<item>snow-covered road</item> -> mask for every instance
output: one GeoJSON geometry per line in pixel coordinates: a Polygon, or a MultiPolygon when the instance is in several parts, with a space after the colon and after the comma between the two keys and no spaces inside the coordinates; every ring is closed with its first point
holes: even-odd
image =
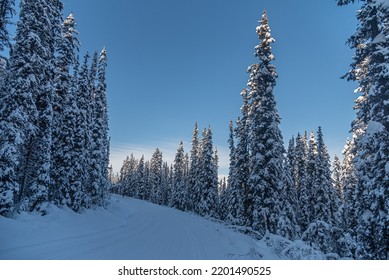
{"type": "MultiPolygon", "coordinates": [[[[195,215],[137,200],[114,196],[108,211],[100,209],[86,212],[80,215],[73,212],[52,207],[48,215],[42,217],[26,214],[22,214],[15,220],[0,217],[0,259],[149,259],[251,259],[261,257],[257,253],[257,242],[248,236],[235,232],[221,225],[195,215]]],[[[272,258],[275,256],[266,256],[272,258]]]]}

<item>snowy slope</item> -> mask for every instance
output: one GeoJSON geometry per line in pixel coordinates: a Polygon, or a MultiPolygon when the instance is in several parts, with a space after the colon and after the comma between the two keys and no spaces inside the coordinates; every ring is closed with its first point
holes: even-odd
{"type": "MultiPolygon", "coordinates": [[[[290,247],[291,243],[278,237],[274,237],[266,242],[257,240],[227,228],[221,224],[213,222],[195,215],[133,199],[113,196],[108,209],[89,210],[81,214],[77,214],[67,209],[62,209],[52,206],[48,215],[42,217],[24,213],[14,219],[0,218],[0,259],[152,259],[274,259],[296,257],[301,258],[299,249],[296,256],[292,255],[284,256],[280,249],[279,243],[290,247]]],[[[319,254],[308,249],[308,254],[305,258],[322,258],[319,254]]],[[[291,250],[292,254],[296,254],[296,245],[294,242],[291,250]]],[[[305,252],[307,248],[303,245],[305,252]]]]}

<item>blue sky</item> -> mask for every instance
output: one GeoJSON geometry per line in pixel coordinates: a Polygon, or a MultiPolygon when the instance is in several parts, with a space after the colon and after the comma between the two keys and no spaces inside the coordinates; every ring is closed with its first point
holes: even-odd
{"type": "Polygon", "coordinates": [[[105,46],[108,52],[108,96],[111,142],[111,160],[117,172],[125,156],[133,152],[137,157],[144,153],[148,158],[157,146],[162,150],[165,160],[172,161],[180,139],[184,141],[188,153],[194,122],[198,122],[200,129],[211,126],[214,134],[214,144],[220,151],[220,174],[226,174],[228,166],[228,125],[230,120],[236,120],[240,113],[241,100],[240,92],[246,85],[248,77],[245,69],[255,61],[254,48],[258,41],[255,29],[263,12],[266,7],[273,37],[277,40],[273,45],[274,61],[279,75],[275,92],[279,113],[282,119],[281,127],[285,143],[298,132],[317,130],[318,125],[322,126],[326,143],[331,154],[340,154],[346,139],[349,135],[350,124],[354,117],[353,106],[355,84],[339,78],[348,71],[353,53],[344,43],[356,28],[355,12],[358,6],[336,7],[336,0],[298,0],[292,1],[270,0],[121,0],[108,1],[98,0],[64,0],[65,15],[73,11],[77,21],[82,52],[99,50],[105,46]]]}

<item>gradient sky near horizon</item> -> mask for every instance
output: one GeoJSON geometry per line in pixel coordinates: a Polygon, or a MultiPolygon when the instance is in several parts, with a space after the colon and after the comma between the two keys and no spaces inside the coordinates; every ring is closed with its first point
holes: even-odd
{"type": "Polygon", "coordinates": [[[292,1],[270,0],[107,0],[63,0],[66,15],[73,11],[77,21],[82,53],[98,51],[105,46],[108,52],[108,98],[111,144],[111,158],[115,171],[119,171],[124,158],[131,153],[139,157],[143,154],[149,159],[157,146],[161,149],[165,160],[172,162],[180,139],[185,142],[186,151],[190,152],[190,143],[194,124],[197,120],[200,129],[211,126],[213,130],[214,145],[218,147],[220,158],[220,175],[228,173],[228,124],[239,116],[242,103],[240,92],[246,85],[248,77],[246,68],[257,61],[253,54],[258,40],[255,29],[262,14],[266,8],[272,33],[276,41],[273,45],[274,61],[279,75],[275,92],[278,110],[282,120],[281,127],[285,143],[299,132],[315,130],[321,125],[330,154],[340,154],[348,134],[355,114],[352,110],[356,85],[339,78],[349,70],[353,52],[345,43],[355,31],[357,24],[355,16],[358,5],[338,7],[335,0],[298,0],[292,1]]]}

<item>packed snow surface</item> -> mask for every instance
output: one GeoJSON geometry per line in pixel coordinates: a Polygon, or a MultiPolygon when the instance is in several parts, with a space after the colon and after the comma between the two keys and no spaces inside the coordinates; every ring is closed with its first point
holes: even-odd
{"type": "Polygon", "coordinates": [[[133,199],[114,196],[107,210],[101,209],[85,211],[81,214],[76,214],[70,210],[51,207],[48,215],[42,217],[24,213],[13,219],[0,218],[0,259],[205,259],[254,258],[250,253],[256,247],[255,240],[249,237],[225,228],[221,225],[191,214],[133,199]]]}
{"type": "Polygon", "coordinates": [[[126,198],[114,195],[107,209],[100,209],[88,210],[81,214],[77,214],[68,209],[61,209],[51,205],[46,216],[23,213],[12,219],[0,217],[0,259],[25,259],[29,260],[36,259],[40,260],[53,259],[93,260],[104,259],[151,259],[155,260],[162,259],[267,259],[294,258],[322,258],[323,256],[302,245],[274,236],[264,242],[233,230],[224,225],[209,220],[196,215],[134,199],[126,198]],[[308,255],[300,255],[308,249],[308,255]],[[282,251],[286,251],[290,255],[286,256],[282,251]]]}

